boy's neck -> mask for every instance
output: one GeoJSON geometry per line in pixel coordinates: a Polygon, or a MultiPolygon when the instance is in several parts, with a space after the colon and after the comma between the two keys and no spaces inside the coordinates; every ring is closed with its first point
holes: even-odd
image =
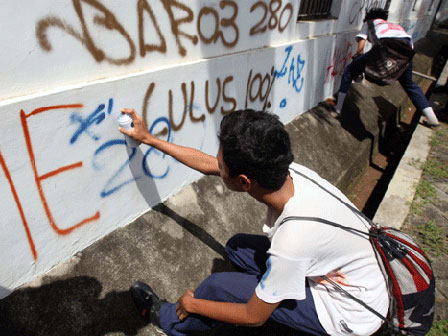
{"type": "Polygon", "coordinates": [[[293,197],[295,192],[294,187],[293,181],[289,173],[284,183],[280,189],[276,191],[270,191],[263,188],[258,188],[253,191],[249,192],[249,194],[260,202],[266,204],[274,214],[276,218],[283,212],[284,207],[291,197],[293,197]]]}

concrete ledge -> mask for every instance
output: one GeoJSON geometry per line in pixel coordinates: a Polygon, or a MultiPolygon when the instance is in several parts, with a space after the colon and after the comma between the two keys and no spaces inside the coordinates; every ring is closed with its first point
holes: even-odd
{"type": "Polygon", "coordinates": [[[422,175],[422,167],[426,160],[431,147],[429,143],[432,134],[432,130],[420,124],[416,128],[407,149],[400,162],[389,185],[386,193],[373,219],[374,222],[382,226],[389,226],[399,229],[404,222],[409,212],[410,207],[416,191],[416,187],[422,175]]]}

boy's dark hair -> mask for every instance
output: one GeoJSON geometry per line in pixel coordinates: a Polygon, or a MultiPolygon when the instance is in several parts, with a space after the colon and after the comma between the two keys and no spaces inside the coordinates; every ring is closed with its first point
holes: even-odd
{"type": "Polygon", "coordinates": [[[387,20],[388,18],[388,11],[384,10],[383,8],[379,8],[375,7],[376,8],[372,8],[366,11],[366,16],[365,14],[364,22],[369,21],[367,20],[380,19],[387,20]]]}
{"type": "Polygon", "coordinates": [[[243,174],[257,182],[261,187],[275,191],[281,188],[285,181],[288,174],[288,168],[293,160],[289,136],[280,120],[278,116],[267,112],[257,111],[248,109],[235,111],[225,116],[221,122],[220,128],[219,139],[224,161],[229,170],[230,178],[243,174]]]}

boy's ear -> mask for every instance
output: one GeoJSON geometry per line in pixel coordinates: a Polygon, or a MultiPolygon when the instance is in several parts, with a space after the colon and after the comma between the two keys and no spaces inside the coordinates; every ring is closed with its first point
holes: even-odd
{"type": "Polygon", "coordinates": [[[240,174],[238,177],[238,182],[242,190],[247,192],[248,191],[251,189],[253,181],[244,174],[240,174]]]}

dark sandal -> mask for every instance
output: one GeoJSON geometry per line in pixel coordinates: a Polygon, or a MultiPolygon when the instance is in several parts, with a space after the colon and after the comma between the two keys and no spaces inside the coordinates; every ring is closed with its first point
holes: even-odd
{"type": "Polygon", "coordinates": [[[141,281],[136,281],[130,288],[131,297],[136,307],[138,312],[141,316],[146,322],[155,324],[156,326],[161,327],[160,322],[160,310],[163,304],[167,302],[166,300],[162,300],[158,297],[150,286],[145,283],[141,281]]]}

